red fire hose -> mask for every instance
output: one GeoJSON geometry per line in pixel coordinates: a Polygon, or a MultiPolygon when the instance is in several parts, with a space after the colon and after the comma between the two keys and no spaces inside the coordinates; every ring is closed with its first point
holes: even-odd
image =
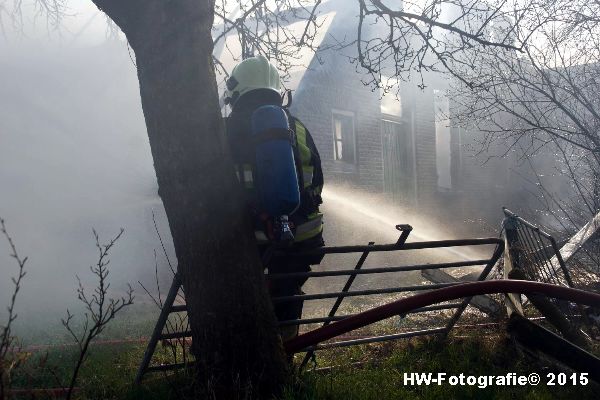
{"type": "Polygon", "coordinates": [[[571,288],[543,283],[519,280],[489,280],[455,285],[419,294],[384,305],[372,309],[298,336],[284,343],[285,350],[290,354],[300,351],[306,348],[348,332],[385,319],[436,303],[472,296],[499,293],[520,293],[524,294],[533,293],[566,300],[579,304],[584,304],[600,308],[600,294],[585,291],[571,288]]]}

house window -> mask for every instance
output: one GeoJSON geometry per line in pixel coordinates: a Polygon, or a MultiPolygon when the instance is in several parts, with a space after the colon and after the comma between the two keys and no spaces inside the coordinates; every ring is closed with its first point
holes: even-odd
{"type": "Polygon", "coordinates": [[[356,160],[355,133],[354,128],[354,114],[350,112],[336,111],[332,112],[333,133],[334,155],[334,160],[342,161],[348,163],[354,164],[356,160]]]}

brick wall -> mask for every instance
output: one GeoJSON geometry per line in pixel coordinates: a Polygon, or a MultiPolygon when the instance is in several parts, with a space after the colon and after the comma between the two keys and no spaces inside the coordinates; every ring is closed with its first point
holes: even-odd
{"type": "Polygon", "coordinates": [[[529,207],[535,207],[535,204],[531,204],[530,191],[536,189],[535,185],[528,184],[527,180],[534,182],[535,178],[528,175],[529,171],[526,164],[519,160],[515,153],[511,152],[505,155],[507,148],[504,143],[492,143],[482,152],[483,135],[475,131],[467,131],[455,127],[452,131],[452,138],[455,148],[452,160],[453,170],[452,180],[457,183],[453,189],[455,203],[460,206],[464,217],[472,219],[496,220],[500,221],[502,214],[501,209],[503,205],[516,210],[529,207]]]}
{"type": "Polygon", "coordinates": [[[417,180],[419,189],[419,199],[421,203],[431,201],[437,193],[437,185],[438,179],[436,167],[436,138],[433,91],[427,87],[424,91],[416,90],[415,97],[416,108],[415,117],[415,142],[416,148],[417,180]]]}
{"type": "MultiPolygon", "coordinates": [[[[320,52],[320,61],[313,58],[294,95],[292,113],[301,119],[310,131],[321,154],[326,182],[340,181],[372,191],[383,192],[384,165],[381,132],[381,113],[379,93],[363,85],[354,65],[349,63],[348,58],[355,56],[353,46],[344,50],[345,54],[333,51],[320,52]],[[334,160],[332,110],[352,112],[354,116],[357,160],[355,165],[334,160]]],[[[482,166],[483,159],[473,157],[477,138],[472,132],[461,137],[456,129],[451,130],[451,171],[452,187],[450,191],[438,191],[434,96],[433,88],[445,89],[448,83],[445,76],[427,73],[424,80],[428,86],[423,90],[417,87],[420,79],[402,84],[400,90],[402,105],[402,116],[399,121],[404,128],[410,130],[414,148],[414,161],[416,184],[415,204],[425,210],[435,210],[442,213],[451,212],[464,218],[485,218],[492,221],[499,214],[501,205],[519,203],[522,197],[522,186],[511,182],[510,168],[515,168],[516,160],[495,159],[482,166]]],[[[332,0],[324,5],[325,9],[337,13],[325,37],[345,38],[348,42],[356,33],[356,19],[357,11],[341,0],[332,0]]],[[[325,40],[322,45],[332,44],[325,40]]]]}
{"type": "MultiPolygon", "coordinates": [[[[379,96],[361,83],[361,75],[355,71],[355,66],[349,63],[348,59],[333,51],[328,51],[320,54],[321,63],[315,58],[311,63],[294,95],[291,111],[306,125],[314,139],[321,155],[325,178],[329,181],[340,181],[369,190],[381,192],[383,188],[383,168],[380,125],[381,117],[379,96]],[[356,164],[350,164],[334,160],[332,114],[333,110],[353,112],[356,144],[356,164]]],[[[330,29],[337,29],[335,19],[330,29]]]]}
{"type": "MultiPolygon", "coordinates": [[[[352,45],[342,53],[334,51],[320,52],[320,61],[313,58],[294,95],[291,112],[302,120],[311,132],[321,155],[326,181],[342,181],[372,191],[383,192],[384,166],[381,135],[381,110],[379,92],[363,85],[355,65],[350,64],[347,57],[353,57],[355,49],[352,45]],[[332,114],[333,109],[354,113],[357,160],[355,166],[334,160],[332,114]]],[[[432,205],[437,195],[436,147],[433,91],[430,87],[423,90],[417,88],[416,83],[405,83],[401,88],[401,93],[403,111],[401,122],[410,129],[414,139],[416,176],[416,203],[428,207],[432,205]]],[[[355,18],[357,10],[341,8],[339,1],[330,7],[337,9],[337,13],[325,37],[344,37],[348,40],[356,34],[355,18]]],[[[332,44],[325,40],[322,45],[332,44]]]]}

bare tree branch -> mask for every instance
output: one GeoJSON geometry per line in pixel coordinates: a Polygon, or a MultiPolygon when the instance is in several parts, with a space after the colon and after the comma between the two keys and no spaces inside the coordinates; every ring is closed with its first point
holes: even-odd
{"type": "Polygon", "coordinates": [[[97,277],[97,284],[92,293],[88,293],[78,276],[78,287],[77,291],[78,299],[84,304],[84,321],[79,333],[77,328],[73,326],[73,315],[67,309],[67,316],[60,321],[79,347],[79,354],[70,382],[66,398],[70,400],[81,367],[87,358],[90,344],[104,329],[110,321],[114,319],[119,312],[133,303],[133,290],[129,284],[125,296],[118,299],[108,297],[108,291],[110,284],[107,279],[109,274],[108,265],[110,261],[108,258],[109,252],[125,231],[121,229],[119,233],[106,244],[101,244],[97,232],[93,229],[98,255],[98,260],[96,264],[90,267],[91,272],[97,277]]]}
{"type": "Polygon", "coordinates": [[[3,235],[8,243],[11,252],[10,256],[16,261],[18,268],[16,277],[10,277],[14,286],[11,294],[9,303],[7,308],[8,314],[5,324],[1,327],[0,340],[0,399],[7,398],[11,380],[11,372],[21,363],[22,358],[14,354],[15,346],[15,339],[12,334],[12,326],[17,317],[15,310],[16,300],[18,294],[21,288],[21,283],[26,274],[25,265],[27,261],[27,257],[21,258],[11,237],[7,231],[4,220],[0,217],[0,231],[3,235]]]}

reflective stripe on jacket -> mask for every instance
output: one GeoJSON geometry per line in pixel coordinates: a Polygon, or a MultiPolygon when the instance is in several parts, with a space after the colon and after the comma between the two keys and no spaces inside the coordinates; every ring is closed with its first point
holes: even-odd
{"type": "Polygon", "coordinates": [[[243,183],[246,189],[254,189],[254,183],[252,165],[247,163],[241,165],[237,164],[235,165],[236,169],[236,174],[239,181],[243,183]]]}

